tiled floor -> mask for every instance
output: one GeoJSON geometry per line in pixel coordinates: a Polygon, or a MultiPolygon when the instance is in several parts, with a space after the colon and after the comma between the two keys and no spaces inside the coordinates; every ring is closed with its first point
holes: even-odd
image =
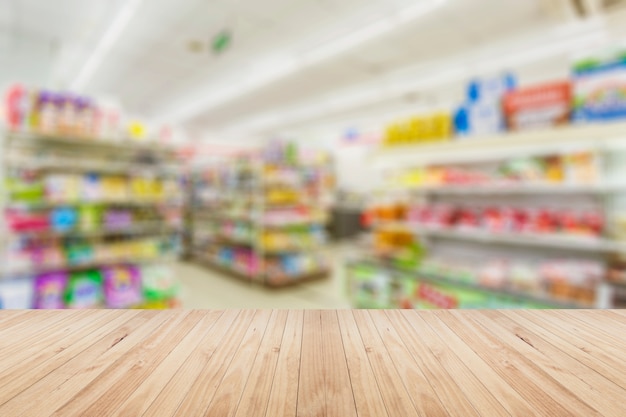
{"type": "Polygon", "coordinates": [[[294,286],[275,289],[267,288],[257,284],[251,284],[219,272],[213,269],[192,263],[180,263],[175,265],[174,271],[182,284],[181,296],[184,308],[212,309],[233,308],[268,308],[327,309],[350,308],[344,279],[343,260],[344,251],[339,248],[330,252],[334,253],[333,272],[328,277],[294,286]]]}

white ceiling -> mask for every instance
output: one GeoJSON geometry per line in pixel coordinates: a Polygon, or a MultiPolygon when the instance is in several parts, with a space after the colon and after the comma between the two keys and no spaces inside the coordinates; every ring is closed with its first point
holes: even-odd
{"type": "MultiPolygon", "coordinates": [[[[422,0],[143,0],[85,84],[88,93],[118,97],[130,112],[156,117],[166,116],[200,99],[211,98],[212,94],[244,82],[281,57],[301,55],[381,18],[422,0]],[[232,47],[217,56],[209,52],[193,53],[186,47],[191,39],[206,42],[224,28],[233,33],[232,47]]],[[[213,103],[184,122],[197,130],[217,131],[236,128],[286,109],[305,108],[338,92],[377,86],[394,77],[414,78],[421,75],[415,70],[428,64],[451,62],[451,58],[468,55],[468,51],[483,51],[492,43],[527,38],[561,24],[566,13],[554,13],[563,0],[447,0],[442,6],[425,15],[335,57],[301,69],[223,101],[213,103]]],[[[69,86],[79,74],[119,12],[129,0],[0,0],[0,86],[12,80],[54,87],[69,86]]],[[[451,82],[432,91],[420,91],[419,97],[382,98],[377,102],[307,118],[297,123],[278,120],[276,124],[300,126],[383,111],[450,100],[459,94],[461,83],[451,82]]],[[[272,132],[266,125],[263,131],[272,132]]]]}

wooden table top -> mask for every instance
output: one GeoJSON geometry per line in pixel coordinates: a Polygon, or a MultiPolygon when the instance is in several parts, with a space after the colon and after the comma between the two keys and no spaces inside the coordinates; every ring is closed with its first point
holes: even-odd
{"type": "Polygon", "coordinates": [[[360,310],[318,311],[277,310],[79,311],[30,311],[0,311],[0,416],[297,416],[359,417],[368,416],[613,416],[626,417],[626,311],[371,311],[360,310]]]}

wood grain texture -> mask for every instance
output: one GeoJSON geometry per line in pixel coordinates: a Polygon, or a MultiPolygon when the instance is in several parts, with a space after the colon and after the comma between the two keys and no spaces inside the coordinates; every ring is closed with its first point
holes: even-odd
{"type": "Polygon", "coordinates": [[[326,417],[435,416],[593,416],[624,417],[626,413],[626,315],[621,311],[452,311],[268,310],[112,311],[0,311],[0,416],[322,416],[326,417]]]}

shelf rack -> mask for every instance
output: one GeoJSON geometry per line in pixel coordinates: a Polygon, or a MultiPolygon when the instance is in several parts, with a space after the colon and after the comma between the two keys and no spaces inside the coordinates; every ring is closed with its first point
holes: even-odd
{"type": "Polygon", "coordinates": [[[35,132],[0,130],[0,147],[2,155],[0,159],[0,181],[2,185],[2,201],[3,215],[1,225],[3,238],[2,250],[6,255],[15,242],[40,244],[48,240],[58,241],[77,240],[93,243],[114,238],[122,238],[126,241],[133,241],[138,238],[153,238],[160,245],[169,248],[150,258],[130,255],[122,258],[111,258],[98,255],[88,262],[78,263],[32,264],[30,268],[9,269],[4,265],[1,277],[8,279],[28,277],[32,279],[41,273],[62,271],[71,272],[120,265],[169,264],[180,256],[177,241],[181,233],[182,223],[167,218],[161,209],[183,210],[183,193],[175,196],[166,192],[167,198],[160,199],[131,197],[124,199],[100,199],[68,201],[57,201],[45,200],[45,194],[34,202],[14,201],[8,192],[5,179],[16,173],[23,172],[43,178],[51,173],[75,174],[79,175],[109,174],[121,177],[133,177],[148,178],[163,181],[178,182],[183,172],[177,149],[150,142],[138,142],[128,139],[116,141],[90,138],[43,134],[35,132]],[[104,223],[88,230],[82,229],[77,226],[69,230],[40,229],[10,230],[4,215],[4,210],[9,209],[15,212],[45,211],[65,207],[75,207],[84,205],[102,207],[154,208],[158,216],[141,222],[135,222],[124,228],[109,227],[104,223]]]}
{"type": "Polygon", "coordinates": [[[323,227],[326,220],[326,214],[320,216],[286,219],[279,222],[266,221],[266,213],[276,210],[290,211],[304,209],[311,211],[316,208],[325,213],[323,205],[318,201],[302,198],[295,201],[271,202],[266,199],[266,190],[273,187],[297,188],[305,183],[301,168],[298,164],[282,167],[295,174],[289,181],[267,177],[266,172],[267,162],[262,158],[256,158],[244,166],[231,165],[227,167],[209,167],[208,170],[224,170],[230,178],[246,177],[245,187],[214,178],[210,184],[204,183],[203,175],[205,169],[199,169],[192,182],[189,214],[192,233],[189,254],[201,264],[215,267],[222,271],[228,270],[240,278],[244,276],[248,281],[260,283],[273,287],[295,284],[328,275],[328,269],[306,271],[299,275],[273,276],[264,267],[267,261],[273,257],[288,253],[322,254],[321,241],[311,246],[301,247],[269,248],[263,243],[263,234],[268,231],[277,231],[306,225],[323,227]],[[213,243],[226,242],[235,246],[242,245],[250,249],[261,264],[256,271],[252,272],[225,265],[214,255],[206,252],[206,240],[213,243]],[[222,224],[226,221],[246,222],[251,229],[251,238],[241,239],[237,236],[224,235],[221,231],[207,233],[205,224],[222,224]],[[246,212],[239,208],[234,215],[227,205],[213,204],[209,202],[222,201],[226,200],[235,203],[245,203],[246,212]],[[209,200],[200,195],[208,188],[212,189],[209,200]]]}
{"type": "MultiPolygon", "coordinates": [[[[487,167],[511,158],[563,155],[580,152],[588,152],[596,156],[601,175],[594,183],[507,182],[488,182],[453,185],[403,186],[391,184],[383,192],[391,196],[464,205],[484,205],[488,200],[500,205],[511,200],[542,205],[551,198],[557,202],[575,201],[599,206],[608,220],[603,235],[597,238],[563,234],[495,233],[480,229],[475,230],[435,227],[407,222],[385,223],[373,227],[399,227],[421,237],[427,247],[446,248],[443,256],[462,253],[467,244],[477,244],[475,251],[496,249],[499,254],[509,248],[518,247],[531,257],[554,253],[562,256],[566,253],[574,259],[589,257],[607,263],[614,254],[626,254],[626,242],[615,237],[616,232],[607,228],[615,225],[616,213],[626,213],[626,122],[614,122],[603,124],[571,125],[557,128],[508,133],[486,137],[463,138],[448,142],[379,148],[368,155],[371,166],[381,174],[398,172],[410,168],[483,164],[487,167]]],[[[617,284],[602,282],[596,288],[597,301],[595,307],[611,307],[617,284]]]]}

